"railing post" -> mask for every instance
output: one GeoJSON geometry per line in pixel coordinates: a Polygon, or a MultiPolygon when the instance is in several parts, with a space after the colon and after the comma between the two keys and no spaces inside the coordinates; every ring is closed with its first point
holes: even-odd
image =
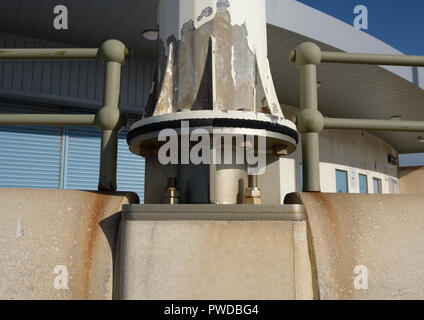
{"type": "Polygon", "coordinates": [[[125,122],[119,111],[119,104],[121,68],[128,53],[126,47],[119,40],[107,40],[102,46],[100,50],[100,54],[106,65],[104,93],[104,99],[103,106],[96,115],[96,119],[99,127],[102,132],[101,139],[99,181],[98,190],[115,191],[117,186],[116,179],[117,173],[117,158],[118,134],[125,122]]]}
{"type": "Polygon", "coordinates": [[[318,110],[317,91],[317,66],[320,62],[321,58],[321,51],[319,47],[312,43],[303,43],[296,48],[290,55],[291,61],[296,63],[300,70],[300,105],[301,109],[296,116],[296,121],[298,130],[301,134],[303,166],[303,191],[308,192],[320,192],[319,149],[319,134],[323,129],[324,123],[324,119],[322,115],[318,110]]]}

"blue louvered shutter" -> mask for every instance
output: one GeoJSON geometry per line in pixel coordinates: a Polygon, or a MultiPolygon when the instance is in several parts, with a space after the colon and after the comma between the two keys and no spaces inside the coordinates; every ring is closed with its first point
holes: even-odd
{"type": "MultiPolygon", "coordinates": [[[[5,188],[59,188],[60,182],[61,145],[62,127],[26,126],[0,126],[0,187],[5,188]]],[[[0,113],[49,113],[60,112],[60,110],[56,109],[17,105],[0,103],[0,113]]]]}
{"type": "Polygon", "coordinates": [[[140,203],[144,203],[144,188],[145,166],[145,160],[140,156],[138,156],[130,152],[128,145],[126,141],[126,137],[130,127],[126,127],[120,132],[119,136],[118,149],[118,153],[117,186],[119,191],[132,191],[138,194],[140,199],[140,203]]]}
{"type": "Polygon", "coordinates": [[[87,127],[67,127],[64,133],[65,138],[64,165],[63,189],[90,190],[97,190],[98,185],[100,150],[100,133],[97,128],[87,127]]]}
{"type": "MultiPolygon", "coordinates": [[[[98,185],[99,166],[100,154],[100,132],[97,128],[77,127],[70,127],[66,129],[66,139],[64,169],[64,182],[62,187],[65,189],[96,190],[98,185]]],[[[118,150],[117,185],[119,191],[129,191],[136,192],[139,196],[142,203],[144,196],[144,158],[135,155],[130,152],[126,140],[126,136],[129,129],[128,127],[122,130],[119,135],[118,150]]]]}

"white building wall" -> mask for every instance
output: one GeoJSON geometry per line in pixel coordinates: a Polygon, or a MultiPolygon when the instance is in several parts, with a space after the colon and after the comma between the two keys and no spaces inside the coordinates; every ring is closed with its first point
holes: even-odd
{"type": "Polygon", "coordinates": [[[348,180],[349,192],[354,193],[359,193],[359,187],[358,174],[365,174],[368,178],[368,189],[370,193],[373,192],[373,178],[381,179],[383,193],[391,193],[390,184],[392,178],[397,181],[398,175],[398,169],[397,165],[391,165],[388,161],[389,154],[398,159],[398,154],[395,149],[379,138],[367,132],[360,131],[334,130],[324,130],[320,136],[320,148],[321,170],[320,174],[322,187],[322,192],[335,192],[336,188],[335,169],[343,170],[348,172],[348,180]]]}
{"type": "MultiPolygon", "coordinates": [[[[363,174],[367,176],[368,188],[368,193],[373,193],[373,178],[381,179],[382,193],[386,194],[391,193],[398,193],[398,166],[389,164],[388,159],[389,154],[393,156],[397,159],[398,155],[397,151],[383,140],[367,132],[355,130],[324,130],[320,135],[320,173],[321,191],[332,193],[336,192],[336,170],[346,171],[348,175],[348,187],[350,193],[359,193],[359,174],[363,174]]],[[[301,174],[302,153],[300,140],[296,152],[284,158],[280,158],[280,177],[281,201],[283,201],[286,194],[295,191],[302,191],[301,174]]],[[[297,108],[283,106],[283,112],[288,119],[297,112],[297,108]]]]}

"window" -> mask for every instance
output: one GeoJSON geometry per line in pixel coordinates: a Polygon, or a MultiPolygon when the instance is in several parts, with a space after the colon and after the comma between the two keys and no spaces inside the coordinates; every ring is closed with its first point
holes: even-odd
{"type": "Polygon", "coordinates": [[[399,192],[399,188],[398,183],[396,179],[390,178],[390,182],[389,186],[390,190],[390,194],[398,194],[399,192]]]}
{"type": "Polygon", "coordinates": [[[348,182],[347,171],[337,170],[336,171],[336,192],[339,193],[348,193],[348,182]]]}
{"type": "Polygon", "coordinates": [[[382,192],[381,179],[375,178],[373,178],[373,188],[374,194],[381,194],[382,192]]]}
{"type": "Polygon", "coordinates": [[[367,176],[363,174],[359,174],[359,192],[362,194],[367,194],[368,192],[368,183],[367,176]]]}

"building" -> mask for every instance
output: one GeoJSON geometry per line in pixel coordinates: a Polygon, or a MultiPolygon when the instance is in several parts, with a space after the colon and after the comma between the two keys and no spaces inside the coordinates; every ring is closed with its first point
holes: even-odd
{"type": "MultiPolygon", "coordinates": [[[[140,119],[152,85],[157,57],[157,44],[142,37],[144,30],[157,29],[157,0],[109,1],[73,1],[66,4],[69,16],[69,30],[55,30],[53,26],[53,9],[60,1],[31,1],[23,11],[23,1],[1,1],[0,20],[0,47],[9,48],[47,47],[99,47],[102,42],[110,38],[120,39],[132,50],[132,58],[123,67],[120,108],[129,115],[130,123],[140,119]]],[[[79,127],[6,127],[0,127],[0,187],[30,187],[72,189],[97,189],[99,130],[79,127]]],[[[319,92],[319,110],[328,117],[387,119],[420,120],[423,116],[420,107],[424,100],[424,71],[409,67],[387,67],[352,65],[323,65],[318,68],[319,92]]],[[[299,76],[296,67],[288,59],[289,51],[304,41],[314,41],[324,50],[397,54],[401,53],[386,44],[340,21],[296,1],[267,0],[268,54],[277,94],[286,118],[291,119],[299,105],[299,76]]],[[[100,108],[103,91],[103,64],[98,61],[0,61],[0,113],[84,113],[100,108]]],[[[420,133],[325,130],[320,136],[321,188],[323,192],[376,193],[399,193],[398,154],[421,152],[424,147],[417,137],[420,133]]],[[[120,132],[118,167],[118,190],[136,191],[143,202],[144,176],[144,159],[130,153],[125,139],[128,128],[120,132]]],[[[279,162],[283,173],[279,183],[281,203],[287,193],[301,190],[301,147],[297,152],[279,162]]]]}

